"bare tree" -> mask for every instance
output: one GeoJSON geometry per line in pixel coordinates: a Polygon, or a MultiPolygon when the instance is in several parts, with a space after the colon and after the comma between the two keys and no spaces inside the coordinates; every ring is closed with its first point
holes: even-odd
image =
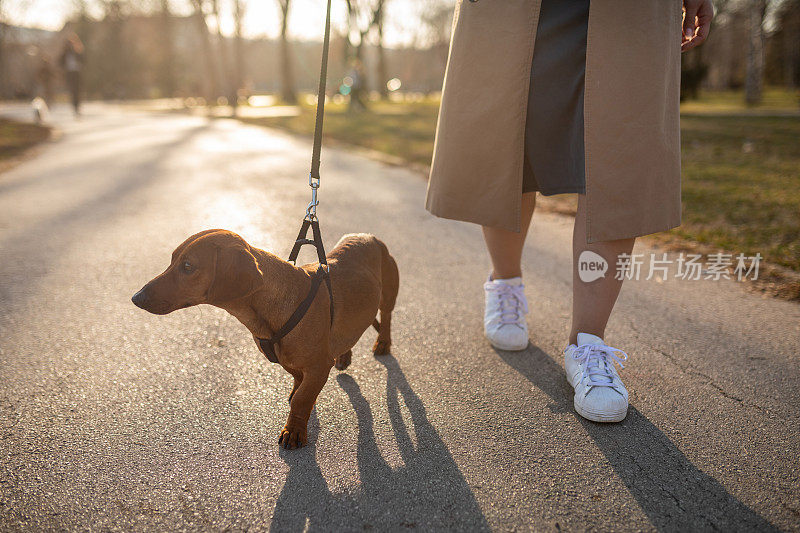
{"type": "Polygon", "coordinates": [[[367,72],[364,66],[364,46],[367,41],[367,37],[373,28],[377,27],[380,19],[378,53],[378,71],[379,85],[385,86],[386,67],[383,46],[383,20],[384,8],[386,0],[346,0],[347,12],[347,39],[345,61],[352,61],[352,76],[356,81],[351,88],[349,109],[353,110],[365,108],[365,103],[361,96],[362,91],[369,89],[369,82],[367,72]],[[358,41],[354,44],[353,39],[354,34],[358,34],[358,41]]]}
{"type": "Polygon", "coordinates": [[[282,86],[281,95],[284,102],[293,104],[297,102],[297,98],[295,86],[294,73],[292,67],[292,62],[290,46],[288,38],[288,25],[291,0],[278,0],[281,13],[281,29],[280,33],[282,86]]]}
{"type": "Polygon", "coordinates": [[[204,58],[206,74],[204,78],[204,92],[207,100],[207,104],[211,105],[218,95],[218,86],[216,78],[216,71],[213,56],[213,49],[211,44],[209,32],[204,9],[205,0],[192,0],[192,4],[194,8],[194,19],[195,17],[198,33],[198,37],[200,41],[204,58]]]}
{"type": "Polygon", "coordinates": [[[238,86],[228,47],[228,43],[222,31],[221,19],[219,5],[219,0],[211,0],[212,12],[216,21],[217,33],[217,54],[219,69],[219,74],[221,81],[221,89],[223,94],[228,102],[233,108],[233,114],[235,115],[238,102],[238,86]]]}
{"type": "MultiPolygon", "coordinates": [[[[0,98],[8,97],[12,95],[12,88],[8,78],[8,60],[9,36],[7,18],[7,10],[9,10],[9,3],[5,0],[0,0],[0,98]]],[[[11,3],[15,8],[18,13],[26,11],[30,8],[30,0],[13,0],[11,3]]]]}
{"type": "Polygon", "coordinates": [[[129,15],[126,4],[119,0],[109,0],[104,3],[104,12],[102,22],[104,30],[101,35],[97,52],[96,71],[103,98],[126,98],[131,87],[136,81],[134,74],[131,70],[133,49],[130,45],[128,26],[129,15]]]}
{"type": "Polygon", "coordinates": [[[453,7],[451,3],[440,0],[427,0],[422,9],[420,15],[419,36],[422,41],[421,45],[437,50],[437,54],[443,50],[443,57],[439,58],[444,62],[447,58],[447,50],[449,45],[453,11],[453,7]]]}
{"type": "Polygon", "coordinates": [[[175,66],[174,31],[173,16],[170,7],[170,0],[160,0],[160,8],[161,28],[160,59],[158,67],[158,82],[160,87],[160,91],[163,96],[174,96],[176,89],[175,66]]]}
{"type": "Polygon", "coordinates": [[[748,105],[756,105],[761,102],[762,95],[764,71],[764,37],[763,26],[767,5],[766,0],[748,0],[746,10],[748,29],[748,42],[745,83],[745,100],[748,105]]]}
{"type": "Polygon", "coordinates": [[[800,84],[800,0],[786,0],[779,6],[776,16],[778,30],[774,35],[778,40],[778,45],[775,50],[777,54],[783,81],[787,88],[796,89],[800,84]]]}
{"type": "Polygon", "coordinates": [[[375,24],[377,32],[377,41],[376,46],[378,59],[377,66],[378,90],[382,98],[386,98],[388,94],[387,84],[388,80],[388,71],[386,61],[386,55],[384,47],[384,34],[385,8],[387,0],[378,0],[375,10],[374,15],[375,24]]]}
{"type": "Polygon", "coordinates": [[[366,38],[369,33],[376,24],[378,19],[383,14],[383,7],[386,0],[346,0],[347,11],[348,15],[348,32],[347,36],[350,50],[355,50],[354,57],[363,61],[363,46],[366,42],[366,38]],[[354,32],[358,34],[359,38],[357,43],[352,42],[354,32]]]}
{"type": "Polygon", "coordinates": [[[7,95],[6,81],[8,78],[5,71],[5,59],[4,55],[5,49],[4,44],[6,36],[6,31],[4,11],[4,1],[0,0],[0,98],[5,98],[7,95]]]}
{"type": "Polygon", "coordinates": [[[235,33],[234,54],[234,68],[235,72],[234,76],[235,86],[237,90],[237,100],[234,104],[235,107],[238,103],[238,91],[243,88],[245,75],[244,58],[243,21],[245,14],[245,8],[242,0],[234,0],[234,29],[235,33]]]}

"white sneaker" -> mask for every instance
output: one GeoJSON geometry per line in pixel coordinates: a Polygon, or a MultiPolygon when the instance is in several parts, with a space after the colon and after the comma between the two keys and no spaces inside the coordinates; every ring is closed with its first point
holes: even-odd
{"type": "Polygon", "coordinates": [[[490,278],[484,283],[485,295],[485,312],[484,325],[485,335],[492,345],[498,349],[511,351],[524,350],[529,343],[528,332],[525,316],[528,312],[528,308],[521,277],[494,280],[490,278]]]}
{"type": "Polygon", "coordinates": [[[564,352],[567,380],[575,390],[574,399],[575,410],[584,418],[597,422],[620,422],[626,417],[628,406],[628,393],[616,370],[615,363],[623,367],[622,361],[627,360],[627,354],[621,350],[606,345],[602,339],[594,335],[579,332],[577,339],[577,346],[573,344],[567,347],[564,352]]]}

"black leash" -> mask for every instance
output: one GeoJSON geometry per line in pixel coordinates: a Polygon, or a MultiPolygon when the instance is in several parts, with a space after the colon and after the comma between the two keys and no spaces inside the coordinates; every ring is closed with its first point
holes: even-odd
{"type": "Polygon", "coordinates": [[[327,75],[328,61],[330,38],[331,0],[328,0],[325,31],[321,63],[321,70],[318,91],[318,97],[316,113],[314,140],[312,155],[312,162],[310,174],[310,178],[317,180],[317,187],[320,176],[319,172],[323,122],[327,75]]]}
{"type": "Polygon", "coordinates": [[[325,31],[323,46],[320,78],[316,111],[316,117],[309,185],[312,191],[312,197],[305,214],[300,231],[288,259],[291,263],[295,263],[301,247],[306,244],[313,245],[317,251],[319,266],[312,278],[312,284],[306,297],[299,305],[284,325],[270,338],[258,338],[259,344],[270,362],[279,363],[275,350],[275,345],[297,325],[309,309],[323,280],[327,287],[330,299],[330,319],[332,324],[334,316],[334,305],[329,271],[316,213],[317,201],[317,190],[320,185],[320,161],[327,72],[330,38],[331,0],[328,0],[325,31]],[[312,239],[308,239],[308,229],[312,230],[312,239]]]}

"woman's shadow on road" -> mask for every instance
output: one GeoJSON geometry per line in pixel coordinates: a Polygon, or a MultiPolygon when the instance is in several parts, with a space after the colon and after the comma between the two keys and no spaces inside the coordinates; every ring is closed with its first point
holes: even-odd
{"type": "MultiPolygon", "coordinates": [[[[610,463],[614,471],[625,484],[653,525],[660,531],[686,531],[709,530],[736,531],[778,531],[775,527],[747,506],[734,497],[715,479],[697,468],[659,429],[634,407],[630,406],[626,419],[618,424],[598,424],[574,415],[610,463]]],[[[502,360],[554,400],[549,407],[551,411],[575,413],[573,406],[573,391],[566,381],[563,369],[541,349],[529,343],[527,350],[516,352],[495,350],[502,360]]]]}
{"type": "MultiPolygon", "coordinates": [[[[468,530],[472,531],[489,530],[488,524],[471,490],[446,446],[428,419],[423,403],[410,386],[397,360],[391,355],[376,357],[387,369],[386,394],[390,421],[404,466],[393,469],[383,458],[376,442],[372,409],[356,381],[349,374],[339,374],[336,381],[347,394],[358,418],[358,434],[357,455],[360,483],[357,493],[336,495],[331,493],[316,458],[315,439],[320,428],[315,410],[310,420],[309,445],[301,450],[281,453],[290,468],[274,510],[271,527],[276,530],[338,530],[371,529],[379,530],[408,528],[468,530]],[[410,413],[416,444],[401,414],[400,403],[401,397],[410,413]]],[[[331,454],[351,453],[351,450],[332,450],[331,454]]]]}

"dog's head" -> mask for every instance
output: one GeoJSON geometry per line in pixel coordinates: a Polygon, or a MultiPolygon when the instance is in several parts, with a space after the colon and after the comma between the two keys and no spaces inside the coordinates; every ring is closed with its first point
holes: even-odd
{"type": "Polygon", "coordinates": [[[170,266],[161,274],[149,282],[132,297],[132,302],[137,306],[151,313],[162,315],[180,309],[204,303],[219,305],[245,297],[253,293],[262,285],[263,275],[249,245],[239,235],[225,230],[213,229],[198,233],[190,237],[174,250],[170,266]]]}

